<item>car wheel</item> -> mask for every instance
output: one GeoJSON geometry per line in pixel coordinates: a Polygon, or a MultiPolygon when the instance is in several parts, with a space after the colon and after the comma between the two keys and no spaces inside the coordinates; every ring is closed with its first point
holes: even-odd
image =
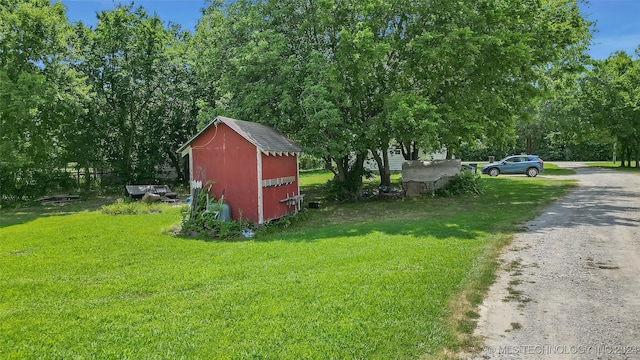
{"type": "Polygon", "coordinates": [[[536,177],[538,174],[538,169],[534,167],[530,167],[532,168],[527,169],[526,175],[530,177],[536,177]]]}
{"type": "Polygon", "coordinates": [[[498,176],[500,172],[499,169],[495,168],[493,168],[489,170],[488,174],[493,177],[498,176]]]}

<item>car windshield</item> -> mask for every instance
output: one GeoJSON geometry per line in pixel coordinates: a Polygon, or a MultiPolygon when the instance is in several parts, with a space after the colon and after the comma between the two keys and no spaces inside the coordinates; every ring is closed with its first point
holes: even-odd
{"type": "Polygon", "coordinates": [[[530,156],[508,156],[499,161],[502,162],[518,162],[531,161],[535,161],[535,158],[530,156]]]}

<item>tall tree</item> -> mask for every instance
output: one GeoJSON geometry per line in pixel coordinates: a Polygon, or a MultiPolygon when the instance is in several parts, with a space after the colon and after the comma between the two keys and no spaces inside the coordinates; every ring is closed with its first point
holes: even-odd
{"type": "Polygon", "coordinates": [[[373,41],[374,35],[371,30],[362,25],[366,14],[362,3],[347,1],[336,4],[329,2],[302,1],[258,2],[240,1],[228,7],[213,3],[201,22],[194,37],[203,39],[206,33],[209,44],[202,43],[199,51],[203,54],[212,54],[215,58],[210,62],[220,67],[210,70],[228,100],[221,104],[229,113],[242,118],[267,123],[290,135],[302,143],[307,152],[325,159],[337,175],[335,180],[342,197],[354,197],[358,195],[363,169],[362,165],[368,149],[367,136],[370,121],[381,106],[381,98],[370,91],[377,81],[371,74],[378,59],[386,55],[386,49],[373,41]],[[224,52],[208,51],[210,44],[223,48],[224,52]]]}
{"type": "Polygon", "coordinates": [[[581,105],[587,109],[587,116],[594,125],[606,131],[616,139],[619,150],[621,154],[622,166],[630,166],[633,158],[636,167],[640,167],[640,60],[634,58],[630,55],[620,51],[602,61],[595,61],[592,70],[582,81],[582,90],[581,105]]]}
{"type": "Polygon", "coordinates": [[[55,179],[57,170],[64,166],[65,135],[63,131],[66,125],[82,112],[80,101],[86,94],[86,89],[81,85],[78,75],[69,65],[71,61],[68,49],[73,32],[67,23],[64,7],[59,3],[52,4],[46,0],[22,0],[16,1],[0,0],[0,201],[5,194],[20,197],[27,195],[36,196],[55,184],[50,182],[55,179]]]}
{"type": "Polygon", "coordinates": [[[440,144],[448,149],[450,155],[454,154],[461,144],[483,139],[498,145],[505,138],[502,134],[511,133],[517,118],[527,115],[531,102],[545,90],[541,85],[541,71],[561,60],[564,53],[576,47],[582,52],[589,38],[588,23],[581,16],[575,1],[554,0],[534,1],[505,1],[483,0],[459,3],[441,2],[429,2],[428,6],[417,7],[415,21],[411,23],[408,31],[412,40],[409,47],[408,63],[411,73],[415,74],[422,96],[435,107],[439,120],[438,137],[440,144]]]}
{"type": "Polygon", "coordinates": [[[271,124],[299,140],[308,152],[326,159],[336,174],[336,183],[346,197],[357,197],[363,171],[362,164],[369,149],[374,154],[384,181],[388,182],[388,162],[384,155],[392,138],[401,143],[408,158],[415,157],[419,148],[431,150],[445,146],[452,155],[461,144],[482,138],[497,142],[501,141],[500,133],[513,132],[515,120],[540,92],[539,71],[552,65],[564,51],[588,39],[588,27],[574,1],[553,0],[533,1],[504,1],[488,0],[455,2],[350,0],[332,1],[286,0],[275,2],[246,0],[228,5],[213,3],[198,26],[195,38],[209,39],[209,43],[200,42],[198,53],[213,55],[215,59],[204,65],[219,86],[221,98],[214,106],[244,118],[271,124]],[[220,46],[224,51],[209,50],[220,46]]]}
{"type": "Polygon", "coordinates": [[[195,76],[186,61],[188,34],[175,27],[168,30],[157,16],[150,16],[141,8],[134,9],[130,6],[118,6],[115,10],[98,13],[98,23],[95,30],[85,28],[81,23],[76,28],[82,50],[82,61],[77,64],[78,69],[85,74],[94,94],[87,114],[79,123],[78,128],[84,128],[83,136],[77,138],[79,149],[85,148],[92,158],[84,156],[86,165],[106,167],[114,172],[117,183],[152,182],[157,178],[159,169],[168,162],[174,166],[180,177],[185,178],[182,165],[175,155],[175,149],[194,131],[196,118],[196,101],[191,90],[195,76]],[[93,142],[86,141],[92,138],[93,142]]]}

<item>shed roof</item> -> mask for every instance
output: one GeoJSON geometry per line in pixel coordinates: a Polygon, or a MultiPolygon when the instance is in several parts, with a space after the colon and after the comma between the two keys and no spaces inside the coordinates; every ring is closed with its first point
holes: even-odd
{"type": "Polygon", "coordinates": [[[297,143],[289,139],[271,127],[261,124],[253,122],[239,120],[221,116],[218,116],[208,124],[198,133],[192,138],[180,147],[179,152],[184,152],[188,147],[194,141],[212,126],[216,126],[220,123],[224,123],[264,153],[269,154],[282,154],[299,153],[303,150],[297,143]]]}

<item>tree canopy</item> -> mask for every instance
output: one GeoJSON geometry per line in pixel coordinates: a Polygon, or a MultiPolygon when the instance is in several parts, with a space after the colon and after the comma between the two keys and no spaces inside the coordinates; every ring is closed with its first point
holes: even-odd
{"type": "MultiPolygon", "coordinates": [[[[592,68],[581,81],[580,103],[578,105],[583,111],[583,116],[598,129],[607,133],[616,140],[623,166],[631,164],[632,159],[635,159],[636,167],[640,167],[640,59],[635,59],[630,55],[623,52],[617,52],[605,60],[601,61],[594,61],[592,68]]],[[[640,54],[640,48],[636,53],[640,54]]]]}
{"type": "Polygon", "coordinates": [[[269,124],[302,144],[306,153],[322,159],[335,174],[333,185],[336,198],[355,199],[359,196],[366,157],[374,156],[385,186],[390,181],[387,151],[390,144],[399,144],[406,159],[416,159],[420,151],[446,150],[453,157],[463,147],[478,143],[495,147],[514,142],[517,126],[533,126],[552,105],[558,107],[558,88],[574,88],[573,99],[582,99],[577,77],[565,75],[583,72],[584,52],[589,40],[589,23],[581,16],[575,0],[491,0],[447,2],[429,0],[405,1],[354,0],[210,1],[192,35],[131,4],[97,14],[96,27],[67,23],[64,5],[43,0],[0,1],[0,193],[24,196],[26,184],[33,184],[37,174],[54,174],[70,163],[77,168],[109,170],[112,184],[157,181],[163,167],[172,167],[181,179],[186,179],[185,164],[174,151],[203,125],[219,114],[269,124]]]}
{"type": "Polygon", "coordinates": [[[66,19],[64,7],[58,3],[51,5],[47,0],[27,0],[15,1],[1,0],[0,5],[0,201],[4,195],[19,198],[30,192],[37,194],[48,184],[43,179],[53,179],[57,169],[63,166],[65,157],[64,126],[84,110],[80,104],[87,92],[81,81],[81,76],[68,65],[72,59],[67,51],[71,41],[72,30],[66,19]]]}
{"type": "Polygon", "coordinates": [[[324,158],[334,171],[345,196],[357,196],[363,161],[370,151],[377,159],[381,174],[388,173],[388,164],[383,157],[392,138],[401,143],[407,157],[415,156],[417,147],[428,150],[446,148],[451,156],[464,143],[482,139],[494,143],[508,140],[518,117],[525,116],[529,104],[545,90],[540,84],[542,70],[556,66],[566,52],[574,48],[584,49],[588,40],[589,24],[582,18],[575,1],[467,1],[461,2],[407,1],[314,1],[284,0],[276,3],[267,1],[238,1],[231,4],[212,3],[196,30],[195,39],[207,39],[194,44],[195,52],[208,57],[203,65],[226,99],[211,106],[241,117],[273,125],[301,142],[308,152],[324,158]]]}

